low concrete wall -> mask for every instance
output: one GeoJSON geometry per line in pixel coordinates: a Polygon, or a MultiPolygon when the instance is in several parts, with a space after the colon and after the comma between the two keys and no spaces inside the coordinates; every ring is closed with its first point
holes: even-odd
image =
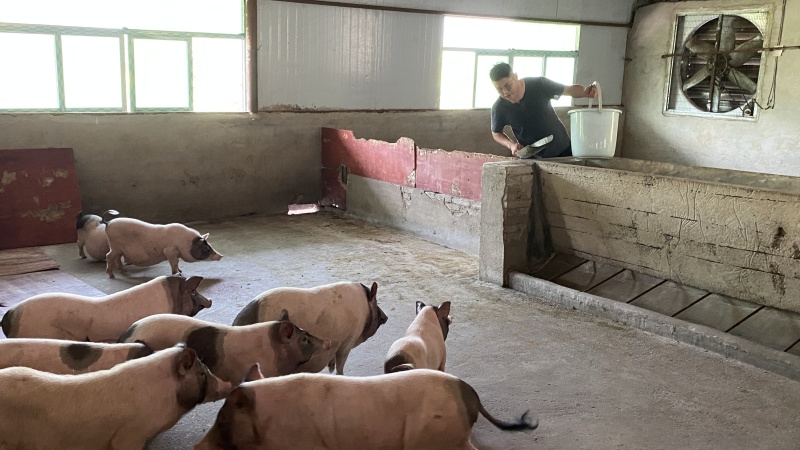
{"type": "Polygon", "coordinates": [[[490,139],[488,110],[418,112],[232,113],[95,114],[0,114],[0,149],[69,147],[74,150],[82,208],[86,211],[98,213],[108,209],[116,209],[127,215],[155,222],[210,220],[254,213],[265,214],[286,214],[287,205],[295,202],[314,203],[320,198],[320,127],[335,127],[355,130],[356,136],[396,141],[401,136],[412,136],[419,145],[434,148],[455,148],[486,153],[508,151],[490,139]]]}
{"type": "Polygon", "coordinates": [[[478,256],[479,246],[481,207],[480,202],[422,190],[358,176],[350,175],[347,181],[347,214],[381,226],[398,229],[433,242],[478,256]]]}
{"type": "Polygon", "coordinates": [[[800,299],[796,294],[800,289],[800,179],[751,173],[628,160],[611,160],[603,162],[578,165],[546,162],[538,163],[541,179],[541,194],[553,247],[557,251],[612,264],[710,291],[786,310],[800,311],[800,299]],[[729,183],[742,182],[744,186],[729,183]]]}

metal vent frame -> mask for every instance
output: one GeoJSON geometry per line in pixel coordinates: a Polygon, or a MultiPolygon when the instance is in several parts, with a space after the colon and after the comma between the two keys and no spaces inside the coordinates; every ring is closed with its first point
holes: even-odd
{"type": "MultiPolygon", "coordinates": [[[[706,8],[681,11],[676,12],[672,29],[671,52],[677,54],[687,51],[683,46],[687,39],[708,22],[724,15],[730,15],[739,16],[753,23],[761,33],[764,41],[763,46],[767,47],[770,40],[770,35],[773,13],[770,8],[758,8],[734,9],[710,9],[706,8]],[[690,26],[684,27],[688,17],[690,26]]],[[[736,108],[727,112],[716,112],[704,111],[696,107],[682,90],[681,69],[681,57],[675,56],[670,58],[667,68],[664,99],[662,113],[667,116],[692,116],[719,119],[737,120],[750,122],[757,121],[760,114],[760,109],[755,102],[751,102],[752,107],[750,116],[743,113],[742,109],[736,108]]],[[[761,52],[756,92],[752,98],[758,100],[762,92],[767,65],[767,60],[761,52]]]]}

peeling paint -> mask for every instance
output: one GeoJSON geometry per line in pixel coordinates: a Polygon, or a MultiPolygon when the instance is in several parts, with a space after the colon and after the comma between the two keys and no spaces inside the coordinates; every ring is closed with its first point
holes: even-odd
{"type": "Polygon", "coordinates": [[[462,195],[457,183],[457,181],[453,181],[451,184],[450,189],[451,193],[455,196],[461,197],[462,195]]]}
{"type": "Polygon", "coordinates": [[[20,214],[20,217],[25,218],[32,217],[44,222],[56,222],[65,216],[65,210],[69,210],[71,206],[70,202],[63,202],[56,205],[50,205],[46,208],[37,210],[26,211],[20,214]]]}
{"type": "Polygon", "coordinates": [[[416,170],[412,170],[406,178],[408,184],[412,186],[415,186],[416,184],[416,170]]]}
{"type": "Polygon", "coordinates": [[[55,177],[59,178],[63,178],[66,179],[69,175],[69,171],[65,169],[57,169],[54,173],[55,177]]]}
{"type": "Polygon", "coordinates": [[[32,199],[35,204],[38,205],[40,204],[40,200],[38,196],[33,196],[33,198],[32,199]]]}
{"type": "Polygon", "coordinates": [[[11,172],[3,171],[2,181],[1,179],[0,181],[4,187],[5,186],[10,184],[15,181],[16,181],[16,172],[11,172]]]}
{"type": "Polygon", "coordinates": [[[42,186],[43,187],[47,188],[48,187],[55,181],[55,178],[51,177],[44,177],[40,182],[42,186]]]}

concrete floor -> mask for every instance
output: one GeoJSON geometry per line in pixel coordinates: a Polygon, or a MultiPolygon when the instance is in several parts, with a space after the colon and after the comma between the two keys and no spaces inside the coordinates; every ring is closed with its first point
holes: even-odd
{"type": "MultiPolygon", "coordinates": [[[[799,382],[687,345],[532,298],[523,293],[477,281],[477,258],[416,238],[357,221],[323,213],[303,216],[256,216],[212,223],[190,224],[202,233],[210,232],[210,243],[225,256],[221,262],[180,264],[185,275],[206,277],[199,289],[215,303],[197,317],[229,324],[241,307],[260,292],[278,286],[308,287],[343,280],[379,283],[378,301],[390,319],[375,336],[352,352],[344,371],[349,376],[379,375],[386,350],[413,320],[415,300],[436,304],[450,299],[455,321],[448,336],[448,371],[466,380],[476,389],[489,412],[508,420],[529,408],[541,427],[530,434],[499,431],[480,417],[471,438],[478,449],[798,449],[800,400],[799,382]]],[[[132,268],[128,274],[108,280],[102,263],[80,260],[74,244],[45,247],[48,254],[61,264],[62,269],[107,294],[170,272],[167,262],[150,268],[132,268]]],[[[196,408],[170,430],[157,437],[148,449],[191,449],[213,422],[221,401],[196,408]]]]}

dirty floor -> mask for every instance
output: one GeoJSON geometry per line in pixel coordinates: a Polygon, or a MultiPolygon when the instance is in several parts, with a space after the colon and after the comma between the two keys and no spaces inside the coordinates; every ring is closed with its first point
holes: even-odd
{"type": "MultiPolygon", "coordinates": [[[[190,224],[203,233],[210,232],[210,242],[224,257],[219,263],[180,263],[185,276],[205,276],[199,290],[214,301],[213,307],[200,313],[198,318],[230,324],[240,308],[263,290],[281,286],[307,287],[344,280],[379,283],[378,301],[390,319],[374,337],[352,351],[344,371],[348,377],[380,374],[385,353],[413,319],[416,299],[434,305],[450,299],[454,321],[448,339],[447,371],[468,381],[478,392],[486,409],[499,418],[512,419],[528,409],[541,425],[532,433],[500,432],[481,417],[474,428],[472,442],[479,449],[796,449],[800,440],[800,383],[702,350],[563,307],[551,305],[516,291],[478,281],[478,260],[473,256],[390,230],[325,213],[297,216],[255,216],[210,223],[190,224]]],[[[76,244],[44,247],[47,253],[61,265],[61,270],[108,294],[170,272],[167,262],[148,268],[132,268],[112,281],[106,277],[104,263],[79,259],[76,244]]],[[[199,406],[147,447],[152,450],[191,449],[211,425],[222,402],[199,406]]]]}

